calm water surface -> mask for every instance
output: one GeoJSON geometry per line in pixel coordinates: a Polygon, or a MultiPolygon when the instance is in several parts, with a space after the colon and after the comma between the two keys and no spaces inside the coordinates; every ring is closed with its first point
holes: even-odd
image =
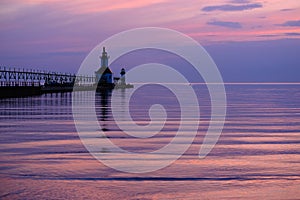
{"type": "MultiPolygon", "coordinates": [[[[207,91],[203,85],[193,85],[199,99],[201,115],[198,134],[192,145],[182,157],[170,166],[155,172],[140,174],[132,174],[120,172],[106,167],[91,156],[82,144],[76,131],[72,115],[72,93],[49,94],[35,97],[7,99],[0,99],[0,180],[0,199],[150,199],[300,199],[300,85],[286,85],[274,84],[272,85],[226,85],[228,103],[226,123],[221,138],[211,153],[205,159],[199,160],[197,156],[210,118],[210,105],[207,91]]],[[[177,108],[178,102],[162,88],[152,89],[138,91],[131,103],[132,118],[140,125],[145,125],[149,122],[148,107],[155,103],[159,103],[165,106],[168,111],[168,120],[162,132],[149,139],[138,139],[130,137],[119,130],[114,122],[110,108],[110,92],[96,95],[96,110],[99,123],[109,138],[116,144],[129,151],[136,152],[149,152],[160,148],[168,143],[175,135],[179,125],[180,113],[177,108]]],[[[129,90],[117,90],[118,96],[122,107],[122,98],[129,90]]],[[[93,92],[77,92],[88,98],[93,92]]],[[[188,130],[189,123],[195,123],[192,119],[184,123],[188,130]]]]}

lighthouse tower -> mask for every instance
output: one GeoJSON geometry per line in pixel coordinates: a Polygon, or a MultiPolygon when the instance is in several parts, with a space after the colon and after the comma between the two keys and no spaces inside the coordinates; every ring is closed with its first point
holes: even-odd
{"type": "Polygon", "coordinates": [[[109,57],[106,51],[105,52],[105,47],[103,47],[102,56],[100,56],[101,60],[101,67],[103,67],[107,68],[108,66],[108,61],[109,57]]]}

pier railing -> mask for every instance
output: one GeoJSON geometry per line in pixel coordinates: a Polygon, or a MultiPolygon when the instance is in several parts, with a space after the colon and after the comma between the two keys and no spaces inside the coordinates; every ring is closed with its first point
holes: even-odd
{"type": "Polygon", "coordinates": [[[71,86],[76,85],[89,86],[94,85],[96,80],[94,76],[89,76],[70,74],[66,73],[52,72],[43,71],[39,70],[23,69],[19,69],[7,67],[0,66],[0,87],[8,87],[29,86],[33,87],[46,86],[71,86]]]}

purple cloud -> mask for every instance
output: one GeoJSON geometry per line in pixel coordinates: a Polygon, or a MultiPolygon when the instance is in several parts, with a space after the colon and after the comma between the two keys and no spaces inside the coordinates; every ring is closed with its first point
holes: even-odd
{"type": "Polygon", "coordinates": [[[280,36],[280,34],[274,35],[268,34],[264,34],[266,35],[258,35],[255,37],[266,37],[267,38],[272,37],[276,37],[280,36]]]}
{"type": "Polygon", "coordinates": [[[263,7],[262,4],[258,3],[254,3],[250,4],[238,5],[226,4],[222,5],[208,6],[202,8],[202,11],[208,12],[215,11],[238,11],[249,10],[257,8],[259,8],[263,7]]]}
{"type": "Polygon", "coordinates": [[[285,33],[286,36],[300,36],[300,33],[292,32],[288,33],[285,33]]]}
{"type": "Polygon", "coordinates": [[[250,0],[231,0],[230,3],[242,4],[249,3],[250,3],[250,0]]]}
{"type": "Polygon", "coordinates": [[[278,24],[281,26],[287,26],[296,27],[300,27],[300,20],[295,20],[293,21],[287,21],[282,24],[278,24]]]}
{"type": "Polygon", "coordinates": [[[280,11],[284,12],[288,11],[292,11],[296,9],[281,9],[280,11]]]}
{"type": "Polygon", "coordinates": [[[242,25],[241,24],[237,22],[221,21],[215,21],[217,20],[213,21],[207,22],[208,25],[211,25],[224,27],[228,28],[237,29],[242,28],[242,25]]]}

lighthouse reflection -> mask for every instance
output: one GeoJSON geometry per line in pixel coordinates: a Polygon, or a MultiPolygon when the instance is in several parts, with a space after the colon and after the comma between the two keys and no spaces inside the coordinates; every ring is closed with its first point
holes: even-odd
{"type": "Polygon", "coordinates": [[[111,119],[111,102],[112,90],[110,89],[103,89],[105,90],[100,90],[96,92],[95,97],[95,104],[97,117],[100,124],[102,128],[102,131],[107,131],[109,130],[108,123],[111,119]]]}

